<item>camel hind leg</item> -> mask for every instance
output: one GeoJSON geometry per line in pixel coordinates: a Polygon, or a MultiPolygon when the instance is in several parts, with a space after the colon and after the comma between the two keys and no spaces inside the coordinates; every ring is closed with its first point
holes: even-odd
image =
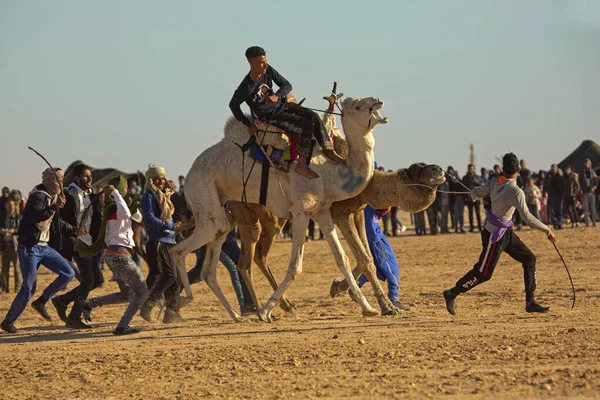
{"type": "Polygon", "coordinates": [[[261,307],[261,303],[256,291],[253,279],[252,268],[252,263],[254,256],[256,244],[261,231],[261,226],[257,221],[254,223],[242,223],[238,224],[238,228],[241,242],[240,257],[238,264],[238,269],[250,293],[254,305],[257,312],[261,307]]]}
{"type": "MultiPolygon", "coordinates": [[[[262,231],[259,237],[254,256],[254,261],[272,286],[273,290],[277,290],[278,286],[277,282],[268,263],[268,255],[275,241],[277,235],[281,230],[286,221],[275,218],[274,216],[270,221],[265,221],[261,220],[262,231]]],[[[280,301],[280,306],[284,311],[295,314],[297,310],[296,306],[283,294],[280,301]]]]}
{"type": "Polygon", "coordinates": [[[202,268],[201,277],[207,284],[219,300],[232,319],[236,322],[242,321],[242,318],[233,309],[224,295],[218,283],[216,270],[218,265],[219,257],[221,252],[221,248],[227,237],[226,233],[216,240],[211,242],[206,245],[206,253],[202,268]]]}
{"type": "Polygon", "coordinates": [[[221,204],[216,187],[212,184],[207,182],[203,188],[201,195],[196,198],[197,194],[192,191],[188,194],[187,202],[194,215],[195,225],[194,232],[189,236],[171,248],[170,252],[178,268],[178,273],[180,277],[186,293],[186,297],[182,299],[182,306],[193,300],[193,295],[187,274],[185,259],[188,254],[206,244],[214,240],[230,230],[231,228],[225,211],[221,204]]]}

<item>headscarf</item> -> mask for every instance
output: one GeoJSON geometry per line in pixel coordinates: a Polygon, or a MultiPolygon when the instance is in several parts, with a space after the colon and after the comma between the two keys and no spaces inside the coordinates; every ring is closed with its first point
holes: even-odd
{"type": "MultiPolygon", "coordinates": [[[[115,201],[111,194],[105,194],[104,201],[103,215],[102,222],[98,236],[95,242],[90,245],[89,246],[80,240],[77,240],[75,247],[75,251],[77,251],[81,257],[91,257],[97,255],[104,246],[104,242],[106,234],[106,230],[108,218],[108,210],[111,205],[115,204],[115,201]]],[[[109,180],[108,185],[114,186],[119,192],[129,207],[131,214],[134,214],[137,210],[137,203],[130,200],[127,190],[127,180],[122,176],[120,175],[109,180]]]]}
{"type": "Polygon", "coordinates": [[[57,179],[64,178],[64,171],[57,169],[48,168],[42,172],[42,182],[47,191],[51,196],[55,196],[59,194],[61,189],[61,186],[57,179]]]}
{"type": "Polygon", "coordinates": [[[173,194],[173,190],[169,187],[165,187],[164,191],[157,188],[152,182],[152,178],[163,177],[167,178],[164,168],[157,166],[153,166],[145,173],[146,181],[145,191],[151,191],[155,197],[159,205],[161,212],[160,219],[166,221],[170,220],[175,210],[174,206],[170,199],[171,195],[173,194]]]}

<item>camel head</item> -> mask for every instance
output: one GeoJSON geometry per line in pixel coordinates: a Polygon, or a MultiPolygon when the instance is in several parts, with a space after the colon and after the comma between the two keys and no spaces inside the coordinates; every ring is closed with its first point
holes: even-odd
{"type": "Polygon", "coordinates": [[[342,116],[341,118],[344,131],[348,137],[349,132],[361,132],[366,135],[372,131],[376,125],[388,123],[388,119],[380,114],[379,110],[383,107],[384,103],[377,98],[372,97],[364,98],[349,97],[344,99],[342,103],[342,116]]]}
{"type": "Polygon", "coordinates": [[[445,182],[445,174],[443,169],[437,165],[421,163],[416,163],[407,168],[400,169],[396,172],[398,180],[398,186],[396,190],[398,194],[398,206],[405,211],[410,212],[415,212],[423,210],[429,207],[435,200],[437,187],[441,184],[445,182]],[[408,184],[417,184],[425,186],[405,186],[408,184]]]}

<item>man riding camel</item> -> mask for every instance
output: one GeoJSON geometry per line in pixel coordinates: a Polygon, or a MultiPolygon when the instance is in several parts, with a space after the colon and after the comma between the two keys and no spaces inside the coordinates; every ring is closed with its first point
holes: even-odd
{"type": "Polygon", "coordinates": [[[259,129],[242,113],[240,106],[244,101],[248,105],[255,117],[286,131],[288,135],[299,136],[297,150],[299,157],[296,172],[309,179],[318,178],[318,174],[309,169],[307,162],[312,144],[313,136],[321,147],[325,156],[340,164],[345,164],[345,160],[334,151],[332,142],[319,116],[314,112],[297,104],[287,102],[287,95],[292,89],[292,85],[271,66],[267,64],[266,51],[257,45],[247,49],[245,54],[250,66],[250,71],[243,80],[235,92],[229,104],[231,110],[236,119],[248,127],[250,136],[255,136],[259,129]],[[279,88],[276,93],[273,89],[273,81],[279,88]]]}

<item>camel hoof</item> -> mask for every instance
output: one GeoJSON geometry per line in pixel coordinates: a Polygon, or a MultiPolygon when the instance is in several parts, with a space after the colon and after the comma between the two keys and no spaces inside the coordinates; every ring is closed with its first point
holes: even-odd
{"type": "Polygon", "coordinates": [[[380,313],[376,310],[371,308],[371,309],[364,310],[362,313],[363,315],[363,317],[375,317],[380,315],[380,313]]]}
{"type": "Polygon", "coordinates": [[[180,309],[191,303],[193,301],[193,297],[182,297],[184,296],[180,297],[180,303],[179,307],[180,309]]]}
{"type": "Polygon", "coordinates": [[[330,294],[331,298],[334,298],[342,293],[344,290],[341,286],[341,284],[345,282],[345,280],[342,280],[334,279],[331,286],[330,290],[330,294]]]}
{"type": "Polygon", "coordinates": [[[295,304],[290,302],[281,302],[279,307],[287,313],[289,313],[295,315],[297,314],[297,308],[295,304]]]}
{"type": "Polygon", "coordinates": [[[382,310],[382,311],[381,315],[385,316],[398,315],[400,314],[400,310],[395,307],[391,307],[388,309],[382,310]]]}
{"type": "Polygon", "coordinates": [[[258,313],[259,320],[265,322],[270,323],[273,321],[271,316],[271,312],[269,311],[264,310],[264,307],[260,309],[258,313]]]}

